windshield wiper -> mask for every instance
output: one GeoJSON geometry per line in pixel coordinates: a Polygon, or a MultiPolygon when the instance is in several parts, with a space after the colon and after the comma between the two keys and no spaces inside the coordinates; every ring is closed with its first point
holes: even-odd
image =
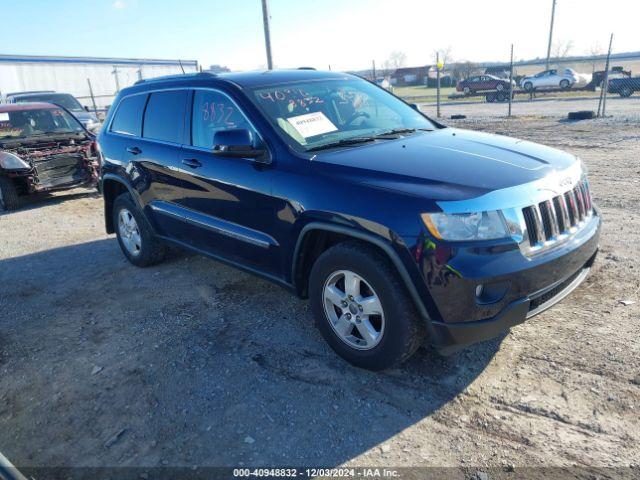
{"type": "Polygon", "coordinates": [[[313,147],[306,149],[307,152],[323,150],[328,149],[335,148],[343,146],[350,146],[375,141],[377,137],[357,137],[353,138],[345,139],[313,147]]]}
{"type": "Polygon", "coordinates": [[[375,136],[376,138],[380,137],[395,136],[408,133],[413,133],[417,130],[414,128],[397,128],[399,129],[394,129],[383,132],[376,135],[375,136]]]}

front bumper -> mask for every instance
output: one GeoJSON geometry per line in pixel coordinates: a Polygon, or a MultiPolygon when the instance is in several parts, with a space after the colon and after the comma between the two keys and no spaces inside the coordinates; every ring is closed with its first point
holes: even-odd
{"type": "Polygon", "coordinates": [[[485,250],[470,248],[451,249],[445,265],[432,259],[422,262],[423,277],[427,280],[428,289],[441,317],[431,319],[431,341],[441,353],[447,354],[474,343],[492,338],[554,305],[574,290],[586,277],[597,254],[601,220],[595,212],[589,223],[567,243],[555,249],[532,258],[525,258],[518,250],[489,248],[485,250]],[[496,298],[485,301],[476,295],[477,285],[485,285],[485,291],[493,289],[496,298]],[[433,268],[438,263],[437,276],[433,268]]]}

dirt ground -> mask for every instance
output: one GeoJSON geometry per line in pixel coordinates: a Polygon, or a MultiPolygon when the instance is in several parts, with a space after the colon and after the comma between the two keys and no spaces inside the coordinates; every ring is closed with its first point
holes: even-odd
{"type": "Polygon", "coordinates": [[[490,466],[502,473],[529,466],[638,467],[640,448],[640,121],[629,117],[572,123],[539,117],[513,119],[472,117],[450,124],[517,136],[565,149],[582,157],[589,168],[593,194],[605,220],[599,258],[586,282],[559,305],[517,327],[503,337],[443,358],[426,347],[400,368],[376,374],[350,367],[330,350],[314,327],[307,303],[273,285],[199,256],[183,254],[157,267],[139,270],[126,262],[114,238],[104,234],[101,199],[94,192],[80,191],[33,199],[21,211],[0,215],[0,450],[18,466],[186,466],[427,466],[452,467],[466,478],[481,478],[490,466]]]}
{"type": "MultiPolygon", "coordinates": [[[[516,116],[528,116],[547,117],[557,119],[562,116],[566,117],[570,111],[598,111],[598,98],[592,97],[553,99],[541,94],[531,102],[524,96],[520,96],[512,103],[512,114],[516,116]]],[[[475,117],[505,117],[508,113],[508,103],[488,103],[479,98],[475,100],[459,101],[444,101],[440,108],[443,119],[447,119],[452,115],[462,114],[475,117]]],[[[640,121],[640,92],[629,98],[621,98],[617,95],[611,95],[607,100],[605,114],[618,117],[624,116],[635,121],[640,121]]],[[[421,104],[421,109],[426,113],[432,116],[436,116],[436,104],[432,102],[421,104]]]]}

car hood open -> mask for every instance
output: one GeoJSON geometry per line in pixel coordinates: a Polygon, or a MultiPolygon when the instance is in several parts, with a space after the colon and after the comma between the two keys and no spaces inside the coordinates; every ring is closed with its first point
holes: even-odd
{"type": "Polygon", "coordinates": [[[566,169],[578,160],[575,156],[559,150],[530,142],[503,136],[450,128],[445,128],[429,132],[421,132],[395,140],[382,140],[356,147],[320,153],[315,156],[312,162],[313,167],[319,174],[336,175],[373,186],[403,191],[440,200],[454,200],[474,197],[492,191],[531,182],[543,178],[554,171],[566,169]]]}

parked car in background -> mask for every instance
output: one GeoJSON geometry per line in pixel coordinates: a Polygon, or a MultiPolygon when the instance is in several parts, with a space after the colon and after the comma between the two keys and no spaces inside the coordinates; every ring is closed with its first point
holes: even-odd
{"type": "Polygon", "coordinates": [[[634,77],[630,78],[624,77],[619,78],[609,79],[608,90],[609,93],[616,93],[623,97],[629,97],[635,92],[640,90],[640,77],[634,77]]]}
{"type": "Polygon", "coordinates": [[[19,196],[39,192],[64,189],[85,185],[97,185],[98,173],[98,152],[94,135],[87,131],[74,116],[58,105],[43,103],[19,103],[17,104],[0,104],[0,209],[13,210],[19,207],[19,196]]]}
{"type": "Polygon", "coordinates": [[[592,205],[585,168],[575,155],[512,138],[444,127],[372,83],[348,74],[307,70],[277,71],[212,75],[203,73],[141,81],[119,93],[99,135],[102,157],[101,180],[107,233],[115,233],[124,256],[134,265],[144,267],[163,261],[167,242],[191,249],[271,280],[310,301],[316,324],[331,348],[354,365],[375,370],[391,367],[408,358],[426,339],[445,353],[495,336],[556,304],[584,280],[599,248],[600,213],[592,205]]]}
{"type": "Polygon", "coordinates": [[[522,78],[520,82],[521,87],[528,92],[539,89],[556,88],[569,89],[575,86],[585,86],[591,79],[590,75],[579,74],[569,67],[561,70],[557,69],[546,70],[535,75],[522,78]]]}
{"type": "Polygon", "coordinates": [[[72,95],[68,93],[61,93],[50,91],[41,91],[39,92],[18,92],[5,95],[8,103],[36,102],[41,102],[50,103],[62,106],[73,114],[83,125],[87,130],[95,132],[99,129],[100,125],[98,117],[93,113],[88,111],[88,107],[83,107],[81,103],[72,95]]]}
{"type": "Polygon", "coordinates": [[[631,70],[624,70],[623,67],[616,66],[611,68],[607,75],[607,72],[603,70],[601,71],[595,71],[593,72],[591,80],[586,87],[587,88],[594,91],[598,88],[602,88],[604,81],[605,77],[608,76],[608,80],[619,78],[631,78],[631,70]]]}
{"type": "MultiPolygon", "coordinates": [[[[467,95],[482,91],[498,90],[497,91],[509,90],[509,80],[500,78],[492,75],[478,75],[458,82],[456,89],[457,91],[465,93],[467,95]]],[[[511,83],[515,88],[515,81],[511,83]]]]}

